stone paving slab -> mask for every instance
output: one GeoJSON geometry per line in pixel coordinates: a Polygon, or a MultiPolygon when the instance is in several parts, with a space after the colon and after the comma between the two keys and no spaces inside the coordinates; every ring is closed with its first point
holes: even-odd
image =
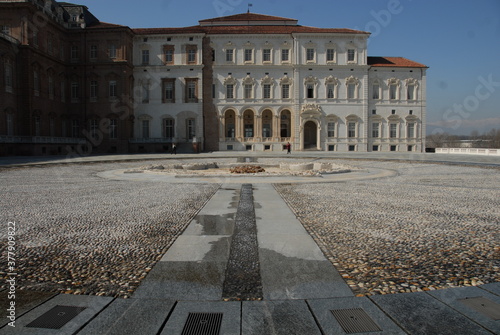
{"type": "Polygon", "coordinates": [[[174,301],[164,300],[142,299],[116,299],[88,325],[81,331],[77,335],[92,335],[101,334],[112,335],[135,334],[157,334],[168,316],[175,303],[174,301]]]}
{"type": "Polygon", "coordinates": [[[132,297],[137,298],[180,300],[220,300],[222,296],[222,286],[230,247],[231,235],[226,233],[233,232],[231,228],[237,208],[233,203],[237,201],[239,189],[225,186],[219,189],[195,217],[183,233],[173,244],[140,285],[132,297]]]}
{"type": "Polygon", "coordinates": [[[15,314],[17,318],[21,317],[21,316],[29,311],[34,308],[57,295],[56,293],[36,291],[24,290],[15,290],[15,299],[8,299],[9,291],[3,289],[0,293],[0,307],[2,311],[0,322],[0,327],[2,327],[11,321],[6,317],[11,313],[6,310],[10,307],[10,302],[13,301],[15,302],[15,314]]]}
{"type": "Polygon", "coordinates": [[[496,283],[492,283],[481,285],[480,288],[481,288],[496,295],[500,296],[500,282],[494,282],[496,283]]]}
{"type": "Polygon", "coordinates": [[[485,328],[497,334],[500,334],[500,317],[496,320],[493,318],[472,308],[461,301],[462,299],[481,298],[486,298],[494,304],[496,304],[497,315],[500,315],[500,297],[478,287],[461,287],[451,289],[439,290],[428,292],[431,295],[479,324],[485,328]]]}
{"type": "Polygon", "coordinates": [[[317,245],[291,211],[288,206],[279,195],[272,185],[266,184],[254,184],[254,190],[255,206],[259,246],[259,254],[263,287],[264,299],[269,300],[292,299],[308,299],[347,296],[353,296],[352,292],[338,272],[325,257],[317,245]]]}
{"type": "Polygon", "coordinates": [[[409,333],[415,335],[420,334],[424,335],[435,334],[443,335],[470,334],[478,335],[491,333],[455,310],[428,294],[423,292],[416,292],[414,293],[406,293],[386,295],[377,295],[369,298],[373,301],[402,328],[409,333]]]}
{"type": "Polygon", "coordinates": [[[221,299],[222,293],[222,287],[226,266],[226,262],[159,262],[143,281],[133,295],[133,298],[140,299],[194,300],[217,300],[221,299]]]}
{"type": "Polygon", "coordinates": [[[201,302],[179,301],[160,335],[181,335],[184,327],[188,318],[189,313],[223,313],[220,331],[221,335],[240,335],[241,315],[241,302],[224,302],[218,301],[208,302],[210,301],[201,302]]]}
{"type": "Polygon", "coordinates": [[[266,334],[281,335],[320,335],[321,333],[305,301],[303,300],[284,300],[282,301],[244,301],[242,309],[242,335],[262,335],[266,334]]]}
{"type": "Polygon", "coordinates": [[[375,323],[382,331],[368,332],[371,334],[405,334],[405,332],[401,329],[381,310],[371,301],[365,297],[343,297],[343,298],[307,300],[307,302],[311,309],[311,310],[319,324],[324,335],[328,335],[347,334],[332,313],[331,310],[348,309],[356,309],[361,308],[375,323]]]}
{"type": "Polygon", "coordinates": [[[0,334],[12,334],[35,335],[69,335],[75,333],[85,325],[111,302],[114,298],[108,297],[89,296],[79,295],[72,295],[60,294],[24,315],[16,320],[15,329],[8,326],[0,329],[0,334]],[[81,312],[69,322],[59,329],[33,328],[26,326],[53,308],[58,305],[63,306],[86,307],[86,309],[81,312]]]}

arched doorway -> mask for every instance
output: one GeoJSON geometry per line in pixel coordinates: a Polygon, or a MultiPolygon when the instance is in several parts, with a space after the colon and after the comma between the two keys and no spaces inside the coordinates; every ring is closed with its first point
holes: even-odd
{"type": "Polygon", "coordinates": [[[227,139],[231,139],[232,140],[236,137],[235,134],[235,124],[236,116],[235,111],[231,110],[227,110],[225,113],[225,128],[224,135],[227,139]]]}
{"type": "Polygon", "coordinates": [[[304,149],[316,149],[317,147],[317,124],[313,121],[307,121],[304,125],[304,149]]]}

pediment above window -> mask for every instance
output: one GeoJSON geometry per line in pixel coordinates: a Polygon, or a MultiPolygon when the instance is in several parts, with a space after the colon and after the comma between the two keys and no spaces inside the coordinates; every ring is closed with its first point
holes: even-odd
{"type": "Polygon", "coordinates": [[[230,75],[224,79],[223,84],[226,85],[234,85],[238,82],[237,81],[234,77],[231,76],[233,75],[230,75]]]}
{"type": "Polygon", "coordinates": [[[321,106],[317,104],[308,104],[304,105],[301,112],[301,116],[304,118],[315,118],[322,116],[323,112],[321,106]]]}
{"type": "Polygon", "coordinates": [[[242,81],[244,85],[250,85],[248,84],[255,85],[255,79],[251,77],[249,76],[251,75],[247,75],[242,81]]]}
{"type": "Polygon", "coordinates": [[[262,85],[267,84],[271,84],[271,86],[274,82],[274,78],[269,77],[269,75],[266,75],[265,77],[261,79],[261,83],[262,85]]]}

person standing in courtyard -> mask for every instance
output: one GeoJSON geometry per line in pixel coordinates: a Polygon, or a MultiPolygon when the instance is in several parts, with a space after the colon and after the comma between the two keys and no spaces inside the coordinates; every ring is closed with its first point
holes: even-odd
{"type": "Polygon", "coordinates": [[[291,154],[291,145],[289,141],[286,146],[287,150],[287,154],[291,154]]]}
{"type": "Polygon", "coordinates": [[[175,154],[176,156],[176,152],[177,148],[176,150],[176,144],[174,144],[176,143],[172,144],[172,150],[171,154],[175,154]]]}

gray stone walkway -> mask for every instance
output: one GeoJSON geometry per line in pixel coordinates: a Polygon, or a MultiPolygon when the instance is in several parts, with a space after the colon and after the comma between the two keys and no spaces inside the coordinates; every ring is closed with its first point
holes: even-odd
{"type": "MultiPolygon", "coordinates": [[[[481,286],[426,292],[366,297],[354,297],[348,286],[290,210],[271,184],[253,184],[253,192],[263,295],[263,300],[245,301],[222,301],[222,286],[230,249],[241,188],[241,184],[224,184],[215,194],[144,280],[131,299],[116,299],[107,297],[62,295],[51,297],[16,320],[16,328],[6,326],[0,330],[1,334],[159,334],[165,335],[182,334],[191,325],[220,328],[219,334],[265,335],[270,334],[346,334],[350,333],[391,334],[500,334],[500,282],[481,286]],[[29,326],[32,322],[56,306],[69,306],[86,307],[83,311],[59,329],[47,329],[29,326]],[[213,323],[211,317],[220,321],[213,323]]],[[[204,334],[199,332],[185,332],[189,334],[204,334]]]]}
{"type": "MultiPolygon", "coordinates": [[[[241,184],[224,183],[148,275],[130,299],[62,294],[37,296],[36,301],[17,309],[15,328],[6,324],[9,320],[2,320],[0,334],[121,334],[160,335],[187,334],[202,334],[198,332],[189,332],[189,326],[220,328],[219,334],[298,335],[329,334],[500,334],[500,283],[423,292],[363,297],[354,297],[349,288],[270,183],[253,183],[253,192],[263,299],[251,301],[223,301],[222,291],[240,195],[241,184]],[[33,322],[58,306],[80,307],[79,313],[59,329],[33,327],[33,322]]],[[[58,311],[52,319],[62,319],[71,313],[58,311]]],[[[486,163],[498,165],[498,161],[485,159],[486,163]]],[[[453,163],[460,163],[462,159],[454,157],[453,163]]],[[[438,162],[438,156],[427,156],[438,162]]],[[[417,160],[426,158],[422,154],[417,160]]]]}

